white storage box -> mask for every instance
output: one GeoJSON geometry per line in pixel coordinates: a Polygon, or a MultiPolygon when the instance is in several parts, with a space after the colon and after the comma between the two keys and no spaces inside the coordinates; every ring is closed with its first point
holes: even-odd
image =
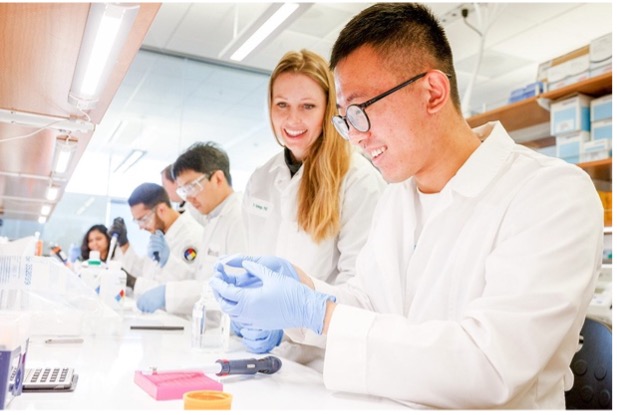
{"type": "Polygon", "coordinates": [[[591,134],[591,140],[612,139],[612,119],[607,119],[598,121],[592,123],[591,134]]]}
{"type": "Polygon", "coordinates": [[[548,68],[547,73],[547,86],[548,92],[566,86],[568,81],[567,79],[569,75],[569,62],[565,62],[558,65],[548,68]]]}
{"type": "Polygon", "coordinates": [[[580,82],[589,78],[589,71],[590,67],[589,54],[585,54],[585,55],[572,59],[568,61],[567,72],[566,85],[574,84],[575,83],[580,82]]]}
{"type": "Polygon", "coordinates": [[[583,94],[578,94],[573,97],[551,103],[551,114],[550,133],[554,136],[571,133],[578,131],[590,131],[590,105],[591,97],[583,94]]]}
{"type": "Polygon", "coordinates": [[[599,67],[603,67],[610,64],[612,60],[612,33],[607,34],[591,41],[589,47],[589,52],[590,68],[595,69],[599,67]]]}
{"type": "Polygon", "coordinates": [[[612,72],[612,65],[610,62],[608,65],[604,65],[599,67],[590,69],[590,78],[591,78],[602,75],[603,74],[612,72]]]}
{"type": "Polygon", "coordinates": [[[589,141],[590,136],[588,132],[580,131],[575,133],[556,137],[556,155],[560,158],[572,163],[579,163],[583,143],[589,141]]]}
{"type": "Polygon", "coordinates": [[[592,123],[600,120],[612,118],[612,93],[592,100],[590,104],[590,119],[592,123]]]}
{"type": "Polygon", "coordinates": [[[597,140],[593,140],[586,142],[582,143],[582,150],[580,160],[582,162],[598,160],[610,158],[611,154],[612,146],[611,139],[601,139],[597,140]]]}

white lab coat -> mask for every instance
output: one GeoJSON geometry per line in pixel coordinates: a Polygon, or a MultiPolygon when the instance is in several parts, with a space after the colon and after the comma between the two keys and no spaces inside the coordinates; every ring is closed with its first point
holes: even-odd
{"type": "MultiPolygon", "coordinates": [[[[361,155],[356,152],[352,154],[350,168],[343,181],[341,192],[341,228],[338,234],[317,244],[311,237],[299,227],[297,220],[297,197],[304,166],[292,178],[282,151],[253,173],[247,185],[243,201],[243,209],[247,235],[249,253],[255,255],[273,255],[283,257],[314,277],[332,284],[339,284],[349,279],[355,272],[355,260],[367,237],[371,219],[378,200],[385,187],[385,182],[379,172],[361,155]]],[[[325,346],[325,339],[309,330],[302,329],[286,330],[286,334],[293,340],[322,348],[321,355],[325,346]]],[[[281,355],[305,364],[321,357],[317,354],[308,352],[308,349],[283,344],[284,351],[281,355]]]]}
{"type": "Polygon", "coordinates": [[[341,228],[339,234],[316,244],[311,237],[299,227],[297,220],[297,195],[304,169],[302,166],[292,179],[282,151],[253,173],[247,185],[243,201],[243,210],[248,240],[249,253],[255,255],[274,255],[283,257],[320,280],[338,284],[344,282],[354,274],[356,257],[367,237],[374,208],[385,186],[383,179],[378,171],[363,157],[357,153],[353,153],[349,170],[343,181],[341,192],[341,228]]]}
{"type": "Polygon", "coordinates": [[[199,262],[199,248],[203,232],[202,226],[198,224],[190,214],[181,214],[165,233],[165,239],[170,249],[170,253],[167,263],[161,268],[158,263],[146,257],[141,257],[129,246],[128,250],[122,255],[122,265],[126,270],[137,278],[134,289],[135,298],[154,287],[170,281],[193,279],[199,262]],[[197,251],[197,256],[193,258],[190,251],[197,251]]]}
{"type": "Polygon", "coordinates": [[[171,281],[166,284],[166,311],[176,314],[185,315],[190,315],[193,305],[200,297],[203,285],[213,275],[213,267],[219,256],[237,253],[246,252],[246,240],[244,230],[241,207],[241,198],[234,193],[229,196],[208,215],[203,215],[205,224],[198,256],[198,269],[193,280],[171,281]]]}
{"type": "Polygon", "coordinates": [[[413,179],[387,187],[376,211],[367,244],[358,256],[356,277],[345,286],[331,287],[314,278],[317,291],[335,293],[338,304],[329,325],[323,380],[328,389],[376,395],[441,408],[564,408],[564,390],[573,385],[569,365],[577,346],[579,333],[601,263],[603,220],[601,203],[589,176],[576,166],[545,156],[514,143],[498,122],[480,128],[493,128],[491,133],[442,190],[443,202],[426,222],[415,248],[414,242],[417,189],[413,179]]]}

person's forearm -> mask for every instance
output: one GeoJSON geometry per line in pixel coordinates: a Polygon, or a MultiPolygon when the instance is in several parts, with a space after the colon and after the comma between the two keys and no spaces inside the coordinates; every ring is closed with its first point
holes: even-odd
{"type": "Polygon", "coordinates": [[[310,288],[314,290],[315,288],[314,284],[312,280],[303,270],[298,267],[294,265],[294,267],[299,277],[301,283],[302,283],[310,288]]]}
{"type": "Polygon", "coordinates": [[[335,303],[331,301],[327,301],[326,305],[326,309],[324,317],[324,324],[323,326],[322,335],[326,335],[328,333],[329,325],[330,322],[336,306],[336,303],[335,303]]]}

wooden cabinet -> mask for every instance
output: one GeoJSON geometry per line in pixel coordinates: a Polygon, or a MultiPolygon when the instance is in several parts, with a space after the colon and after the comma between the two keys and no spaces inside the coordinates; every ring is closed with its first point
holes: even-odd
{"type": "MultiPolygon", "coordinates": [[[[603,96],[612,92],[612,73],[608,73],[551,91],[543,93],[538,96],[530,98],[470,117],[467,121],[471,127],[476,127],[490,121],[500,121],[508,131],[514,131],[550,121],[550,113],[547,105],[550,101],[561,99],[579,92],[595,97],[603,96]]],[[[612,158],[581,163],[578,165],[587,171],[593,179],[612,181],[612,158]]],[[[551,141],[544,137],[538,137],[537,142],[549,143],[554,141],[554,137],[551,141]]]]}

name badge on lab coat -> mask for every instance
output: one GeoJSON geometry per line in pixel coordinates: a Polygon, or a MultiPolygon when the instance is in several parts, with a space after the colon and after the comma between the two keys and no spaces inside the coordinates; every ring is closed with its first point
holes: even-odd
{"type": "Polygon", "coordinates": [[[252,214],[263,217],[268,217],[272,209],[272,203],[270,202],[255,198],[251,198],[249,201],[248,211],[252,214]]]}

